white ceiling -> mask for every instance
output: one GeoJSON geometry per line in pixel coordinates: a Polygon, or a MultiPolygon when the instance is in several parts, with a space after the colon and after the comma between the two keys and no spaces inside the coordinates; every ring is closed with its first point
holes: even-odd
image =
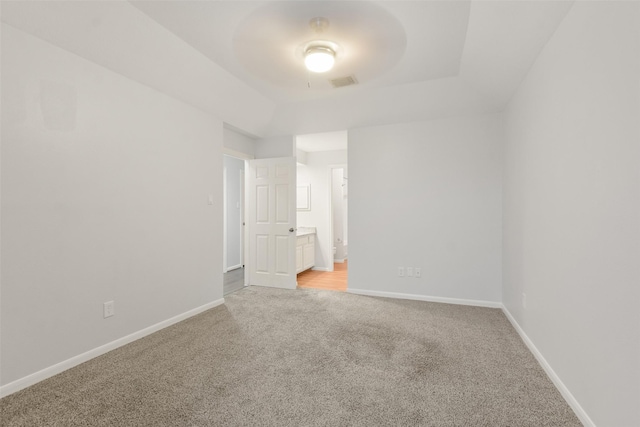
{"type": "Polygon", "coordinates": [[[365,126],[460,115],[498,112],[504,108],[540,52],[572,5],[571,1],[427,1],[190,1],[186,0],[132,1],[114,0],[110,1],[39,1],[2,2],[2,21],[212,114],[235,127],[257,136],[319,133],[365,126]],[[307,23],[316,16],[328,17],[331,26],[319,36],[340,44],[335,71],[325,75],[308,76],[302,65],[300,45],[317,37],[307,23]],[[359,81],[358,85],[335,89],[327,83],[327,78],[341,77],[353,73],[359,81]]]}
{"type": "Polygon", "coordinates": [[[470,1],[437,2],[433,1],[385,2],[357,1],[196,2],[134,1],[134,5],[227,70],[263,94],[277,101],[290,102],[329,96],[340,96],[340,91],[332,88],[328,80],[354,74],[360,85],[368,88],[408,83],[458,75],[468,19],[470,1]],[[340,47],[334,69],[327,73],[317,74],[306,72],[303,63],[303,45],[314,40],[326,40],[336,43],[340,47]],[[318,35],[309,25],[309,21],[317,16],[329,19],[329,27],[318,35]]]}
{"type": "Polygon", "coordinates": [[[339,150],[347,150],[348,132],[346,131],[337,131],[335,132],[331,132],[312,134],[298,135],[296,138],[296,145],[298,149],[307,152],[332,151],[339,150]]]}

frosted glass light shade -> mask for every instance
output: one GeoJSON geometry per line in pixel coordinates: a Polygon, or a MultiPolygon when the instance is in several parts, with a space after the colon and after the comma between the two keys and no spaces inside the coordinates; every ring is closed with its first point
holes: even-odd
{"type": "Polygon", "coordinates": [[[335,52],[330,48],[319,46],[308,48],[305,54],[305,65],[308,70],[317,73],[322,73],[330,70],[333,66],[335,62],[335,52]]]}

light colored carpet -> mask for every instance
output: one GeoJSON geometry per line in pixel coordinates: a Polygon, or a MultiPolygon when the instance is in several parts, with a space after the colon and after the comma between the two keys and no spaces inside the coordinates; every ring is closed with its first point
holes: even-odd
{"type": "Polygon", "coordinates": [[[102,356],[1,400],[0,415],[3,426],[432,426],[577,426],[581,425],[500,310],[494,309],[359,296],[332,291],[306,290],[292,291],[251,287],[225,297],[227,303],[102,356]]]}

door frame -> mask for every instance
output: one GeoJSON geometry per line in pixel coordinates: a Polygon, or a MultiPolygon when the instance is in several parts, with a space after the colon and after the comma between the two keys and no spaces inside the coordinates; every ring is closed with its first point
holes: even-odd
{"type": "MultiPolygon", "coordinates": [[[[245,269],[244,280],[244,286],[249,286],[249,275],[246,273],[250,266],[250,258],[248,252],[248,243],[249,233],[247,233],[246,226],[248,220],[247,203],[247,193],[246,189],[247,183],[248,165],[248,161],[256,158],[254,156],[249,154],[223,147],[223,155],[227,155],[244,161],[245,165],[244,170],[244,175],[242,178],[242,194],[243,214],[242,241],[243,245],[242,256],[242,262],[245,269]]],[[[226,268],[226,260],[223,259],[223,272],[226,268]]],[[[223,248],[223,258],[226,258],[226,248],[223,248]]],[[[223,233],[226,233],[226,229],[223,224],[223,233]]],[[[226,246],[226,236],[224,239],[224,243],[226,246]]],[[[223,202],[226,203],[226,196],[223,202]]],[[[227,175],[223,171],[223,176],[227,175]]]]}

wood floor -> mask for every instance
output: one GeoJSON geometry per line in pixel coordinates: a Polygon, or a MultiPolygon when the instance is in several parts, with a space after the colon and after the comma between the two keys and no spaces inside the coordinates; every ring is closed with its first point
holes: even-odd
{"type": "Polygon", "coordinates": [[[297,275],[298,288],[313,288],[318,289],[340,291],[345,292],[347,289],[347,260],[343,263],[334,263],[334,271],[330,272],[311,270],[307,270],[297,275]]]}

